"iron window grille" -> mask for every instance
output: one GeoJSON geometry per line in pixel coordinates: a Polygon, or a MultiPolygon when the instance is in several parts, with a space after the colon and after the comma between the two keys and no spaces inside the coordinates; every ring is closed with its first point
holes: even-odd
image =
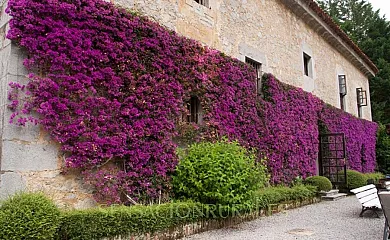
{"type": "Polygon", "coordinates": [[[199,4],[209,8],[209,0],[193,0],[199,4]]]}
{"type": "Polygon", "coordinates": [[[254,60],[247,57],[245,58],[245,62],[254,68],[256,72],[256,91],[257,95],[261,95],[262,89],[261,90],[262,84],[261,86],[262,76],[262,64],[254,60]]]}
{"type": "Polygon", "coordinates": [[[200,112],[200,102],[198,98],[199,97],[194,96],[193,95],[187,103],[187,106],[188,114],[186,117],[186,121],[189,122],[196,123],[196,124],[200,123],[200,117],[201,119],[200,112]]]}
{"type": "Polygon", "coordinates": [[[359,107],[367,106],[367,91],[366,91],[361,88],[358,88],[356,89],[357,93],[357,103],[359,107]]]}

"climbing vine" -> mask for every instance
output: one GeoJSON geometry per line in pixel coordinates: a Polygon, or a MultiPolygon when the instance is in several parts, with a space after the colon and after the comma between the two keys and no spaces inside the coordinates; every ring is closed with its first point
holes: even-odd
{"type": "Polygon", "coordinates": [[[354,141],[351,128],[365,136],[364,167],[357,166],[362,156],[354,152],[361,145],[353,143],[349,146],[350,168],[366,171],[372,170],[375,163],[375,124],[351,116],[326,107],[318,98],[300,89],[282,84],[270,75],[266,76],[264,84],[266,96],[263,100],[255,94],[255,73],[251,67],[239,61],[177,34],[148,19],[100,0],[10,0],[7,11],[12,17],[7,37],[23,48],[29,57],[23,63],[29,71],[29,83],[25,86],[11,82],[9,96],[9,108],[14,112],[10,121],[21,126],[31,122],[41,124],[54,140],[60,143],[66,157],[65,168],[82,170],[86,181],[94,186],[96,200],[110,204],[158,199],[170,190],[170,177],[177,163],[175,139],[214,140],[225,136],[231,140],[236,140],[245,147],[257,148],[257,154],[268,157],[268,166],[274,183],[287,183],[297,176],[314,175],[318,149],[318,123],[320,119],[333,131],[351,131],[350,141],[354,141]],[[187,124],[183,120],[183,114],[188,114],[185,104],[193,96],[198,96],[202,109],[202,125],[187,124]],[[341,130],[328,117],[346,119],[341,130]],[[40,114],[36,119],[31,115],[32,110],[40,114]]]}

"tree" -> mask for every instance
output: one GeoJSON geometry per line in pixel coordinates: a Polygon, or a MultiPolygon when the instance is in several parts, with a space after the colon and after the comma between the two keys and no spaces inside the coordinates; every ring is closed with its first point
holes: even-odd
{"type": "Polygon", "coordinates": [[[374,77],[370,79],[370,88],[373,116],[373,120],[385,124],[390,123],[390,98],[388,94],[390,91],[390,29],[389,22],[382,16],[380,16],[379,10],[374,11],[372,5],[365,0],[318,0],[319,4],[349,36],[377,66],[379,70],[378,74],[374,77]]]}

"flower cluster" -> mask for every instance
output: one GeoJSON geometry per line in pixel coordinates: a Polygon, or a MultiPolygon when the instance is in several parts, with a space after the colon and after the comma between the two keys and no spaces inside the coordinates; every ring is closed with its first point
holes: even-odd
{"type": "MultiPolygon", "coordinates": [[[[29,57],[24,63],[31,73],[26,88],[32,94],[25,104],[17,101],[14,90],[10,95],[12,110],[23,109],[15,113],[14,122],[23,125],[28,121],[36,121],[23,110],[27,105],[40,114],[39,122],[61,146],[66,155],[66,167],[83,169],[86,177],[97,189],[101,196],[125,195],[138,199],[143,197],[154,198],[164,189],[169,189],[170,173],[174,170],[177,160],[173,139],[177,134],[175,126],[184,110],[184,103],[193,95],[197,95],[202,103],[207,130],[202,132],[201,139],[209,139],[221,135],[247,142],[252,138],[257,138],[256,128],[258,120],[255,109],[254,74],[249,67],[216,51],[205,48],[195,41],[181,37],[154,22],[103,1],[87,0],[68,1],[64,0],[10,0],[7,11],[12,17],[8,37],[25,49],[29,57]],[[113,163],[116,167],[105,168],[113,163]]],[[[108,203],[121,202],[121,197],[111,198],[108,203]]]]}
{"type": "Polygon", "coordinates": [[[260,100],[259,115],[265,124],[262,129],[260,148],[263,152],[266,152],[269,159],[268,164],[270,170],[272,174],[272,180],[274,183],[285,182],[291,182],[295,176],[300,176],[305,177],[309,175],[315,175],[316,171],[316,159],[318,159],[320,126],[327,132],[332,133],[344,133],[346,144],[347,166],[350,169],[362,172],[374,172],[376,164],[375,149],[377,124],[369,121],[357,118],[352,115],[325,103],[315,96],[300,89],[280,82],[270,75],[265,76],[263,84],[265,98],[260,100]]]}
{"type": "Polygon", "coordinates": [[[258,149],[258,154],[269,158],[268,164],[274,183],[289,182],[297,176],[306,176],[315,174],[315,163],[318,153],[318,120],[323,119],[331,131],[348,131],[348,140],[355,142],[348,145],[350,167],[364,171],[372,171],[375,145],[374,124],[328,108],[317,98],[303,90],[285,85],[269,74],[264,83],[266,94],[264,99],[257,97],[255,91],[255,73],[252,67],[168,30],[154,22],[101,0],[10,0],[7,11],[12,17],[7,37],[25,49],[29,57],[24,63],[31,73],[26,87],[12,83],[10,94],[10,109],[15,111],[11,121],[23,125],[27,122],[39,122],[62,147],[62,151],[66,154],[66,167],[82,169],[88,182],[96,188],[96,199],[110,204],[158,198],[161,193],[170,189],[170,176],[177,164],[176,145],[174,141],[177,137],[182,115],[186,111],[185,104],[192,96],[197,96],[202,104],[204,126],[189,128],[189,134],[199,140],[214,140],[225,136],[232,140],[238,140],[243,146],[258,149]],[[346,118],[342,129],[331,119],[346,118]],[[40,114],[38,120],[29,115],[32,109],[40,114]],[[365,127],[354,130],[362,134],[357,139],[350,128],[365,127]],[[29,96],[20,102],[20,94],[23,90],[29,96]],[[364,144],[356,143],[364,138],[364,144]]]}

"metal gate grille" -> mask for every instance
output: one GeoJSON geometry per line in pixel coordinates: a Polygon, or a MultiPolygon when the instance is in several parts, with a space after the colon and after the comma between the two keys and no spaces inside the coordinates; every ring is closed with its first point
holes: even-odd
{"type": "Polygon", "coordinates": [[[347,179],[346,178],[346,155],[345,138],[344,133],[336,133],[332,134],[321,134],[320,137],[320,152],[319,150],[320,175],[326,177],[335,185],[345,184],[347,179]]]}

